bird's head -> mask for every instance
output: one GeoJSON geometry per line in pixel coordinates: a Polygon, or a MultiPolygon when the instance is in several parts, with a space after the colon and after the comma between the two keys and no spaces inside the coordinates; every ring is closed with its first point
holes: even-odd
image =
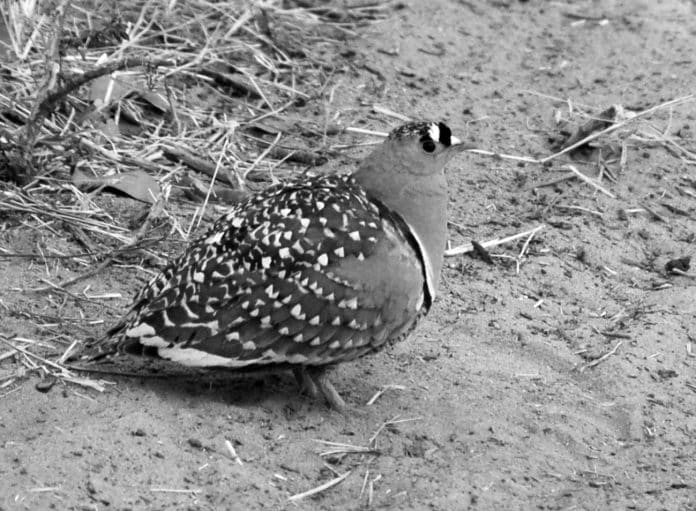
{"type": "Polygon", "coordinates": [[[453,135],[449,127],[444,122],[416,121],[404,124],[392,130],[387,137],[361,164],[354,176],[357,180],[381,199],[387,199],[402,195],[403,189],[415,191],[421,190],[424,185],[436,185],[446,192],[446,184],[444,180],[444,167],[455,155],[474,146],[464,143],[453,135]]]}
{"type": "Polygon", "coordinates": [[[464,143],[453,135],[451,129],[443,122],[417,121],[404,124],[392,130],[383,145],[386,159],[402,163],[395,168],[418,175],[429,175],[436,174],[442,171],[446,163],[455,155],[464,150],[475,147],[464,143]]]}

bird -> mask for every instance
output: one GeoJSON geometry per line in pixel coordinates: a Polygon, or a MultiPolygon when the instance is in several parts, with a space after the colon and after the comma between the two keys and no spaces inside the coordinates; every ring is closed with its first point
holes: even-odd
{"type": "Polygon", "coordinates": [[[242,372],[252,369],[291,370],[308,393],[342,412],[348,407],[330,380],[331,367],[376,352],[407,337],[430,309],[436,296],[446,246],[448,190],[444,167],[456,154],[473,147],[456,138],[445,122],[413,121],[396,127],[351,173],[297,177],[254,193],[231,208],[138,292],[125,316],[108,332],[108,349],[101,348],[101,353],[154,356],[191,367],[224,368],[242,372]]]}

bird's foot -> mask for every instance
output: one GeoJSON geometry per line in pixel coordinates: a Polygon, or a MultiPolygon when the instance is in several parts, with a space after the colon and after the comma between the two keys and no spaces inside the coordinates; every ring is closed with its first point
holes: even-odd
{"type": "Polygon", "coordinates": [[[366,420],[369,419],[369,415],[364,408],[346,404],[345,400],[342,398],[329,379],[329,368],[325,367],[309,367],[306,366],[293,369],[294,375],[302,389],[308,393],[313,398],[318,399],[323,397],[332,409],[344,416],[344,418],[358,418],[366,420]]]}
{"type": "Polygon", "coordinates": [[[348,408],[345,402],[336,390],[329,379],[326,371],[321,371],[314,375],[314,382],[316,383],[317,387],[326,400],[333,409],[343,414],[345,414],[348,408]]]}
{"type": "Polygon", "coordinates": [[[343,415],[348,415],[350,411],[346,403],[335,388],[329,379],[328,372],[326,367],[307,367],[302,369],[307,379],[311,381],[317,393],[317,398],[320,393],[332,408],[343,415]]]}
{"type": "Polygon", "coordinates": [[[316,384],[312,378],[308,373],[306,367],[293,368],[293,373],[302,391],[307,393],[311,398],[316,399],[320,397],[320,392],[316,384]]]}

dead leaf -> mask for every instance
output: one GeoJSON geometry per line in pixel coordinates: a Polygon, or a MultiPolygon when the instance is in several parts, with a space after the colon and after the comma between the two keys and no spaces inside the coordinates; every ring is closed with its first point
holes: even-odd
{"type": "Polygon", "coordinates": [[[148,103],[153,107],[165,113],[169,111],[170,107],[169,102],[165,96],[158,92],[145,89],[138,91],[138,96],[148,103]]]}
{"type": "MultiPolygon", "coordinates": [[[[89,97],[98,111],[116,111],[113,106],[118,105],[119,119],[119,128],[124,120],[128,123],[138,126],[142,125],[144,116],[155,116],[159,118],[162,114],[170,111],[169,101],[160,93],[149,89],[143,76],[132,71],[125,73],[115,73],[97,78],[90,84],[89,97]]],[[[102,130],[107,136],[112,135],[102,130]]]]}
{"type": "Polygon", "coordinates": [[[85,189],[94,189],[99,188],[115,190],[138,200],[149,203],[154,203],[162,190],[154,178],[144,171],[139,169],[129,172],[104,176],[91,176],[79,169],[75,169],[72,174],[72,181],[78,188],[85,189]]]}
{"type": "Polygon", "coordinates": [[[118,102],[133,90],[137,90],[138,84],[129,83],[126,81],[113,75],[105,75],[94,79],[91,83],[89,93],[89,99],[98,107],[118,102]]]}

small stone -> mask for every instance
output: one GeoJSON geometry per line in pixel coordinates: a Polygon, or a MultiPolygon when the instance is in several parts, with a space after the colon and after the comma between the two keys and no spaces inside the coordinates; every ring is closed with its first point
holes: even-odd
{"type": "Polygon", "coordinates": [[[201,441],[195,438],[189,438],[188,441],[189,445],[192,447],[199,449],[203,449],[203,445],[201,441]]]}
{"type": "Polygon", "coordinates": [[[689,256],[679,258],[668,261],[665,265],[665,271],[668,273],[673,273],[673,270],[678,270],[682,272],[688,272],[690,268],[691,257],[689,256]]]}
{"type": "Polygon", "coordinates": [[[39,392],[46,393],[54,386],[56,382],[56,378],[49,376],[36,383],[35,387],[39,392]]]}

